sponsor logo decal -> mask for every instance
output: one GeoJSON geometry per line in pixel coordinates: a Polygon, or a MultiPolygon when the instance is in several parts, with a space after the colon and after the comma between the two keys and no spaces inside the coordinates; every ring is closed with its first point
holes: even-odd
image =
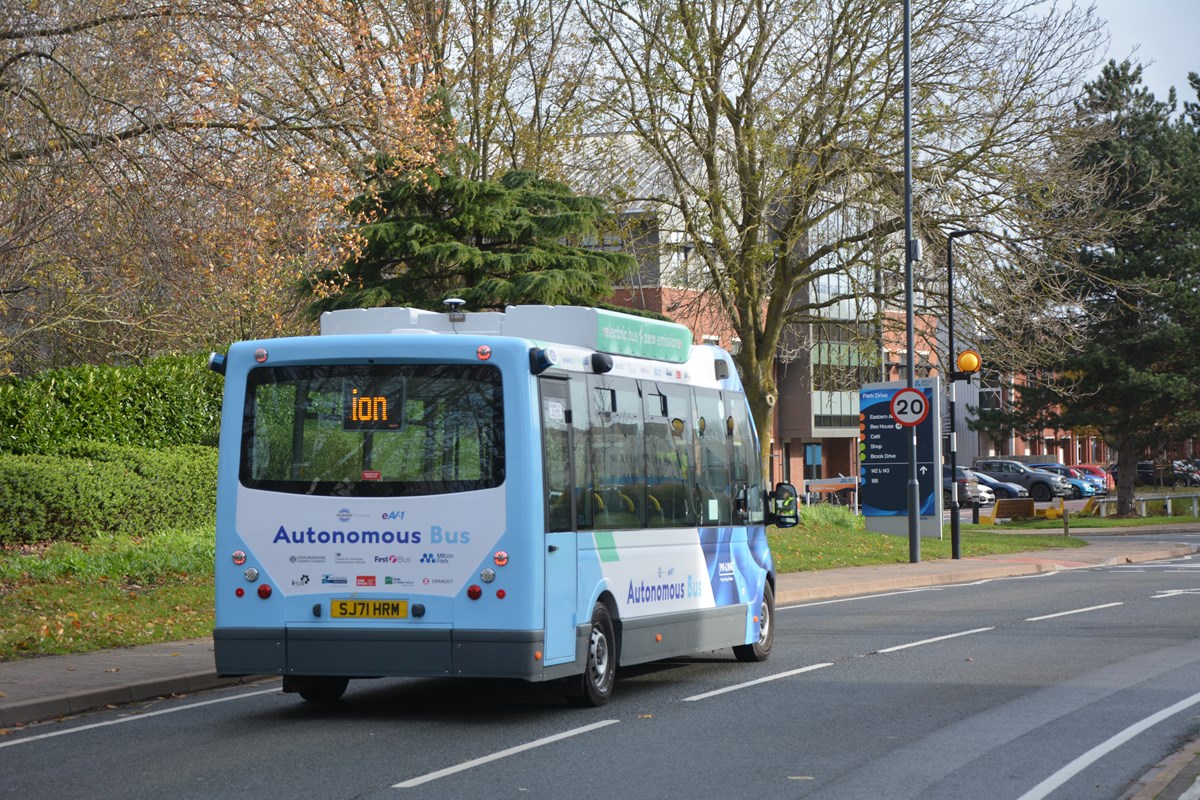
{"type": "Polygon", "coordinates": [[[721,582],[728,582],[734,580],[734,564],[730,561],[722,561],[718,563],[718,577],[721,582]]]}
{"type": "Polygon", "coordinates": [[[364,576],[360,575],[356,577],[356,586],[365,587],[372,587],[376,585],[376,576],[364,576]]]}
{"type": "Polygon", "coordinates": [[[291,584],[294,586],[305,586],[310,582],[310,578],[307,574],[303,574],[297,579],[292,580],[291,584]]]}
{"type": "Polygon", "coordinates": [[[348,578],[341,576],[326,574],[322,576],[322,584],[348,584],[348,578]]]}

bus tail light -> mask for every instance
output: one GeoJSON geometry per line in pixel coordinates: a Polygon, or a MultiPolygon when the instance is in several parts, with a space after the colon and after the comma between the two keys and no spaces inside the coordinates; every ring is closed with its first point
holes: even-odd
{"type": "Polygon", "coordinates": [[[264,599],[268,599],[272,594],[272,590],[269,585],[264,583],[259,585],[257,589],[257,593],[260,598],[264,599]]]}
{"type": "Polygon", "coordinates": [[[482,589],[479,585],[473,584],[468,587],[467,592],[468,597],[473,600],[478,600],[482,595],[482,589]]]}

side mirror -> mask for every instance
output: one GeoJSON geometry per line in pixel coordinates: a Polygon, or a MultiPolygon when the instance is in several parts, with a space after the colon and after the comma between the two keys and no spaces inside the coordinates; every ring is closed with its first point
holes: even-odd
{"type": "Polygon", "coordinates": [[[780,482],[776,486],[774,492],[769,495],[769,500],[771,521],[779,528],[788,528],[796,526],[799,522],[798,494],[793,484],[780,482]]]}

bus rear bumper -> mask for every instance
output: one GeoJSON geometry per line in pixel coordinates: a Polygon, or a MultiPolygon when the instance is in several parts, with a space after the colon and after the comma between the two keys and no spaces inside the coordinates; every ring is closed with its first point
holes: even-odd
{"type": "Polygon", "coordinates": [[[544,650],[544,632],[540,630],[434,630],[278,628],[215,628],[213,634],[217,673],[223,676],[258,675],[322,675],[352,677],[475,677],[518,678],[538,682],[562,675],[558,670],[546,670],[540,657],[544,650]]]}

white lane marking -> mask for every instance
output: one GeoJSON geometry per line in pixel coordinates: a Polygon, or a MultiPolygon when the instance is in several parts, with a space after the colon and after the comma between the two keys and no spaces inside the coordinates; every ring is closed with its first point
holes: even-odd
{"type": "Polygon", "coordinates": [[[1022,795],[1018,800],[1040,800],[1045,797],[1096,761],[1151,727],[1195,705],[1200,702],[1200,692],[1191,696],[1148,717],[1132,725],[1078,757],[1022,795]]]}
{"type": "Polygon", "coordinates": [[[145,713],[136,713],[129,716],[107,721],[80,726],[22,738],[11,741],[0,742],[0,748],[18,745],[53,737],[81,732],[144,719],[152,717],[255,696],[264,694],[281,693],[279,686],[271,689],[250,692],[228,697],[224,697],[145,713]]]}
{"type": "Polygon", "coordinates": [[[997,581],[1037,579],[1063,574],[1062,570],[992,579],[981,579],[976,581],[909,588],[895,591],[866,594],[850,597],[839,598],[778,606],[777,611],[792,610],[833,604],[864,601],[923,592],[935,592],[950,589],[980,586],[997,581]]]}
{"type": "Polygon", "coordinates": [[[1153,599],[1161,599],[1171,597],[1175,597],[1183,595],[1191,595],[1200,594],[1200,589],[1178,589],[1176,590],[1161,590],[1150,598],[1153,599]]]}
{"type": "Polygon", "coordinates": [[[1113,607],[1124,605],[1122,602],[1115,602],[1106,604],[1072,610],[1028,618],[1023,621],[1029,622],[1032,621],[1038,621],[1060,617],[1113,607]]]}
{"type": "Polygon", "coordinates": [[[410,788],[516,754],[617,723],[620,720],[612,719],[595,723],[536,740],[450,767],[394,784],[391,788],[410,788]]]}
{"type": "Polygon", "coordinates": [[[684,698],[684,702],[697,701],[733,691],[738,690],[784,678],[821,669],[834,665],[830,662],[815,664],[793,670],[775,674],[747,682],[684,698]]]}
{"type": "Polygon", "coordinates": [[[884,654],[933,643],[978,633],[994,630],[994,626],[959,632],[924,640],[909,643],[879,650],[873,652],[880,654],[884,654]]]}
{"type": "Polygon", "coordinates": [[[788,610],[834,604],[863,601],[926,591],[939,587],[930,587],[926,588],[917,588],[884,593],[848,597],[781,606],[776,609],[779,611],[788,610]]]}

